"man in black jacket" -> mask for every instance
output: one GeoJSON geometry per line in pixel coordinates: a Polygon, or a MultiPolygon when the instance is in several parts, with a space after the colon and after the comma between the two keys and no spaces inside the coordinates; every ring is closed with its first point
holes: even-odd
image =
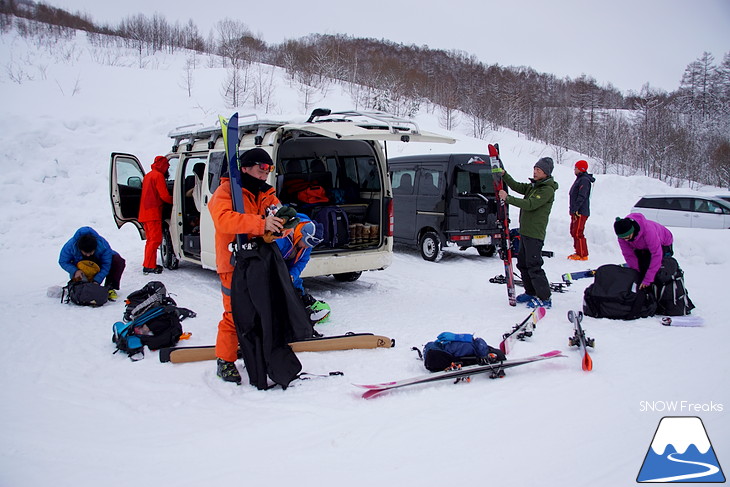
{"type": "Polygon", "coordinates": [[[588,163],[584,160],[580,160],[576,162],[574,171],[576,178],[569,192],[569,210],[571,218],[570,233],[574,241],[574,246],[575,252],[567,257],[571,260],[588,261],[588,252],[586,239],[584,233],[585,225],[590,213],[590,196],[592,184],[596,180],[588,171],[588,163]]]}

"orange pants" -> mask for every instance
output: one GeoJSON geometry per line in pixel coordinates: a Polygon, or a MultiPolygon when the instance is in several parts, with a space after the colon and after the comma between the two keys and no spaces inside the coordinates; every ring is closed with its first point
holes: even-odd
{"type": "Polygon", "coordinates": [[[581,257],[588,257],[587,243],[584,234],[585,227],[588,216],[582,215],[571,214],[570,234],[573,238],[574,242],[575,253],[581,257]]]}
{"type": "Polygon", "coordinates": [[[162,233],[162,220],[156,220],[142,223],[146,236],[145,248],[144,253],[143,267],[148,268],[155,268],[157,264],[157,252],[163,240],[162,233]]]}
{"type": "Polygon", "coordinates": [[[216,342],[216,356],[221,359],[230,362],[236,361],[238,354],[238,338],[234,322],[232,318],[231,303],[231,287],[233,272],[227,273],[220,273],[222,298],[224,311],[218,326],[218,330],[216,342]]]}

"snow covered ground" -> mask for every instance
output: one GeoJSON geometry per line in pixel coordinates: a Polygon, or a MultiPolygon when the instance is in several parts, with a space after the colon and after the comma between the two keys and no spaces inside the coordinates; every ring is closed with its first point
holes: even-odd
{"type": "MultiPolygon", "coordinates": [[[[730,231],[674,229],[676,257],[685,271],[687,289],[706,325],[701,328],[664,328],[655,317],[629,322],[585,318],[584,327],[596,341],[593,372],[582,373],[578,353],[566,345],[572,330],[566,311],[581,309],[582,293],[591,280],[579,281],[559,295],[531,340],[515,345],[514,358],[559,349],[569,357],[516,368],[499,381],[477,376],[468,384],[441,383],[398,391],[368,402],[351,383],[372,383],[425,373],[414,351],[443,331],[474,333],[495,346],[504,332],[527,315],[527,309],[508,307],[504,285],[489,284],[488,279],[504,272],[501,260],[448,249],[441,263],[424,262],[414,249],[397,248],[391,268],[365,274],[355,283],[339,283],[328,277],[307,280],[310,292],[332,304],[332,321],[319,327],[322,333],[372,332],[396,338],[396,348],[300,354],[306,372],[344,371],[344,376],[299,382],[287,390],[264,391],[224,383],[216,377],[214,363],[160,364],[155,351],[136,364],[113,352],[111,325],[122,318],[121,301],[95,309],[63,305],[45,295],[48,286],[65,284],[66,276],[56,262],[61,247],[79,226],[92,225],[128,260],[120,294],[125,296],[151,280],[141,274],[143,243],[129,224],[118,231],[112,219],[108,193],[108,156],[113,150],[133,152],[148,166],[154,156],[169,151],[168,130],[192,122],[212,123],[218,114],[230,114],[219,93],[225,69],[208,67],[208,58],[200,55],[190,98],[182,84],[186,54],[151,56],[142,70],[134,53],[105,51],[88,45],[84,37],[51,43],[27,41],[10,32],[0,36],[0,137],[2,178],[0,182],[0,392],[0,486],[293,485],[305,486],[414,485],[633,485],[660,419],[664,416],[701,416],[721,465],[730,466],[730,435],[727,346],[730,336],[724,299],[730,262],[730,231]],[[677,410],[661,410],[677,401],[677,410]]],[[[544,247],[556,253],[544,266],[550,279],[558,282],[562,273],[622,261],[611,225],[615,216],[624,216],[641,194],[677,191],[646,177],[597,176],[587,228],[590,262],[566,261],[572,251],[567,204],[576,154],[569,152],[553,174],[560,185],[544,247]]],[[[222,307],[216,273],[184,264],[159,276],[180,305],[195,310],[199,316],[182,323],[193,335],[187,345],[213,344],[222,307]]],[[[528,180],[534,162],[552,150],[507,130],[491,133],[488,141],[500,143],[505,166],[518,180],[528,180]]],[[[389,145],[390,156],[421,151],[484,152],[486,142],[469,138],[466,120],[452,135],[458,139],[456,146],[389,145]]],[[[272,115],[302,111],[298,94],[277,69],[272,115]]],[[[347,93],[334,86],[317,104],[339,110],[353,107],[347,93]]],[[[424,113],[417,119],[424,129],[442,132],[434,115],[424,113]]]]}

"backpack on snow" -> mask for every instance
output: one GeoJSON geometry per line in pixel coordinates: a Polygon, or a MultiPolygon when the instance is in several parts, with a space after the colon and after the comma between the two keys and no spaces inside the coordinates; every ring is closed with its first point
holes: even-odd
{"type": "Polygon", "coordinates": [[[195,317],[196,313],[186,308],[178,307],[173,299],[167,295],[167,291],[163,283],[159,281],[150,281],[142,288],[129,294],[125,300],[126,304],[123,321],[114,323],[112,340],[116,345],[115,353],[119,351],[125,352],[134,361],[143,359],[143,349],[146,344],[151,350],[173,346],[178,342],[183,334],[181,323],[186,317],[195,317]]]}
{"type": "Polygon", "coordinates": [[[695,307],[688,295],[684,283],[684,274],[677,261],[671,255],[663,258],[661,266],[655,277],[654,286],[656,291],[657,307],[657,314],[669,316],[682,316],[690,314],[691,310],[695,307]]]}
{"type": "Polygon", "coordinates": [[[71,302],[81,306],[87,306],[98,307],[104,305],[108,300],[108,288],[93,281],[75,281],[71,280],[63,289],[61,299],[61,301],[67,303],[71,302]]]}
{"type": "Polygon", "coordinates": [[[456,334],[449,332],[444,332],[438,335],[437,339],[426,344],[423,351],[424,366],[431,372],[443,371],[455,363],[459,363],[464,366],[502,361],[506,359],[505,355],[500,350],[490,346],[481,338],[475,337],[471,334],[456,334]]]}
{"type": "Polygon", "coordinates": [[[116,322],[113,326],[112,342],[116,344],[115,354],[119,351],[125,352],[131,360],[136,361],[144,358],[143,349],[146,344],[151,350],[174,346],[180,339],[183,332],[176,306],[168,306],[157,306],[150,308],[134,319],[128,322],[116,322]]]}
{"type": "Polygon", "coordinates": [[[336,206],[323,207],[319,210],[314,218],[314,221],[321,223],[323,227],[323,240],[320,245],[326,246],[331,248],[340,247],[348,244],[350,236],[349,229],[349,222],[347,214],[343,209],[336,206]]]}
{"type": "Polygon", "coordinates": [[[612,264],[607,264],[596,269],[594,282],[584,290],[583,311],[585,315],[597,318],[606,318],[628,320],[652,316],[656,313],[657,306],[654,294],[650,288],[638,289],[639,279],[639,273],[635,270],[630,268],[612,264]]]}

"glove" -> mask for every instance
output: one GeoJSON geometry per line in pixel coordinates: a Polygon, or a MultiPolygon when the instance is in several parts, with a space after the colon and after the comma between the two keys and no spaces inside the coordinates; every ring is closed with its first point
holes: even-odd
{"type": "Polygon", "coordinates": [[[297,214],[295,209],[288,206],[283,206],[276,212],[275,216],[284,220],[283,229],[290,229],[296,227],[300,220],[296,215],[297,214]]]}

